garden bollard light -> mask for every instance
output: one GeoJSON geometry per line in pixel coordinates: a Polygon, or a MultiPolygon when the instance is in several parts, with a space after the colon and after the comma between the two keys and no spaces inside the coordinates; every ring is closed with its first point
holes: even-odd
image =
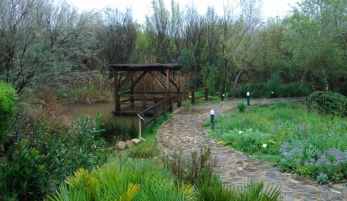
{"type": "Polygon", "coordinates": [[[210,111],[211,121],[211,129],[214,130],[214,117],[215,113],[214,110],[212,110],[210,111]]]}
{"type": "Polygon", "coordinates": [[[251,93],[247,92],[247,104],[249,107],[250,103],[250,94],[251,93]]]}

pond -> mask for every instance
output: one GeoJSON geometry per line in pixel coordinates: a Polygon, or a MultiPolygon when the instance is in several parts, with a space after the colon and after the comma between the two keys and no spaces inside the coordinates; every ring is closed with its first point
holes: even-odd
{"type": "Polygon", "coordinates": [[[109,118],[113,117],[112,111],[114,110],[114,102],[111,102],[107,103],[99,103],[88,105],[75,105],[75,104],[67,106],[65,111],[64,114],[65,115],[69,117],[69,118],[73,120],[78,118],[79,117],[84,117],[88,115],[89,116],[94,117],[96,113],[100,113],[104,118],[109,118]]]}
{"type": "Polygon", "coordinates": [[[87,116],[87,115],[94,119],[96,113],[100,113],[105,121],[107,122],[121,120],[138,120],[138,116],[114,116],[112,112],[113,111],[114,111],[115,106],[113,100],[112,102],[106,103],[99,103],[88,105],[77,105],[73,104],[73,105],[66,106],[65,113],[64,111],[63,115],[69,118],[64,123],[67,125],[72,125],[70,124],[78,119],[76,118],[82,117],[82,118],[87,116]]]}

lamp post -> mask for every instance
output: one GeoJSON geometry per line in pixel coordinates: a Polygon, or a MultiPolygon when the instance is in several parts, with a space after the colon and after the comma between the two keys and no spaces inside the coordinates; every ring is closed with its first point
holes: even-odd
{"type": "Polygon", "coordinates": [[[215,113],[214,110],[212,110],[210,111],[211,123],[211,129],[214,130],[214,117],[215,113]]]}
{"type": "Polygon", "coordinates": [[[250,94],[251,93],[247,92],[247,104],[249,107],[250,103],[250,94]]]}

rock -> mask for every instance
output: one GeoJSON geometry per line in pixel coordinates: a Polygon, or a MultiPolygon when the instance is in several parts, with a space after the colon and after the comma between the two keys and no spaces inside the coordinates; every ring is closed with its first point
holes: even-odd
{"type": "Polygon", "coordinates": [[[124,143],[126,143],[126,146],[130,148],[130,147],[134,146],[134,142],[132,140],[128,140],[124,143]]]}
{"type": "Polygon", "coordinates": [[[135,139],[137,138],[130,140],[136,145],[140,143],[141,141],[141,139],[135,139]]]}
{"type": "Polygon", "coordinates": [[[117,142],[117,144],[115,146],[116,150],[117,148],[122,150],[126,148],[127,144],[125,142],[121,141],[117,142]]]}

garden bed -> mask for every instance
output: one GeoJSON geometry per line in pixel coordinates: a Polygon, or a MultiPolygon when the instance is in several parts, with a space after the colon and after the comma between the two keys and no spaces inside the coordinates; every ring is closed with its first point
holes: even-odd
{"type": "Polygon", "coordinates": [[[321,115],[307,110],[305,104],[281,103],[257,107],[248,107],[244,113],[237,112],[237,109],[229,111],[223,116],[216,117],[215,128],[213,131],[208,131],[210,135],[221,143],[229,146],[248,154],[257,159],[262,160],[279,167],[282,171],[296,174],[315,179],[318,183],[341,182],[347,180],[347,119],[330,115],[321,115]]]}

